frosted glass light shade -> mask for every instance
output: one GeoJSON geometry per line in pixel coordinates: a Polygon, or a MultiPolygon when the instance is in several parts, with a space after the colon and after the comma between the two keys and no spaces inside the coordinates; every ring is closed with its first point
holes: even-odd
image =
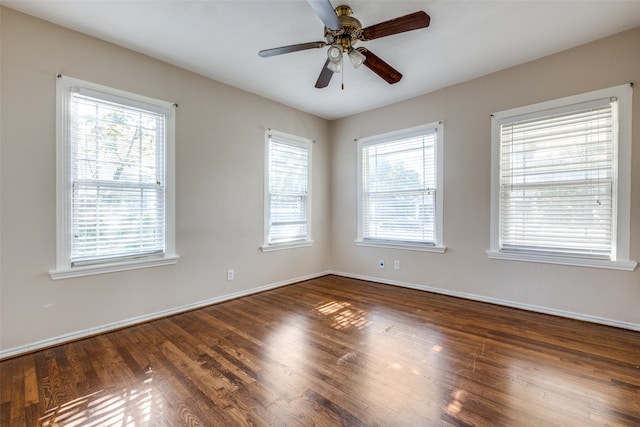
{"type": "Polygon", "coordinates": [[[352,49],[349,53],[348,55],[351,62],[354,67],[354,68],[358,68],[359,66],[363,64],[366,59],[366,56],[359,51],[355,49],[352,49]]]}

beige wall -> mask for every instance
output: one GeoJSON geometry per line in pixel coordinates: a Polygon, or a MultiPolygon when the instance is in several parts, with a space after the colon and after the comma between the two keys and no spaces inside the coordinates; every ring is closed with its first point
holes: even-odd
{"type": "MultiPolygon", "coordinates": [[[[487,299],[640,328],[640,271],[627,272],[492,260],[484,255],[489,243],[490,114],[495,111],[634,81],[640,82],[639,29],[398,104],[331,123],[141,55],[19,13],[0,6],[0,108],[0,234],[0,357],[155,314],[323,273],[329,269],[349,275],[487,299]],[[177,250],[181,258],[177,265],[55,281],[46,272],[55,266],[55,77],[58,73],[178,103],[176,145],[177,250]],[[438,120],[445,120],[445,254],[356,247],[356,198],[355,139],[438,120]],[[263,129],[268,127],[313,139],[313,247],[264,253],[259,250],[263,236],[263,129]],[[401,260],[401,270],[376,268],[379,259],[401,260]],[[226,282],[226,269],[235,268],[236,281],[226,282]]],[[[631,257],[640,259],[640,185],[632,186],[631,257]]],[[[639,95],[636,89],[633,127],[640,130],[639,95]]],[[[638,180],[640,156],[633,157],[633,182],[638,180]]],[[[634,133],[634,152],[640,150],[640,133],[634,133]]]]}
{"type": "MultiPolygon", "coordinates": [[[[332,125],[332,259],[332,269],[352,276],[378,279],[388,283],[396,283],[425,288],[434,288],[446,293],[461,295],[615,324],[640,330],[640,269],[630,272],[488,259],[485,252],[489,247],[490,201],[490,113],[630,82],[640,83],[640,27],[603,40],[390,106],[336,121],[332,125]],[[354,246],[356,231],[356,146],[354,139],[431,122],[444,119],[444,241],[449,250],[444,254],[428,253],[354,246]],[[401,269],[397,271],[390,267],[393,260],[401,260],[401,269]],[[378,259],[385,259],[388,267],[383,270],[378,268],[378,259]]],[[[640,88],[637,84],[633,98],[633,136],[631,231],[631,259],[640,259],[640,101],[640,88]]]]}
{"type": "Polygon", "coordinates": [[[0,351],[5,351],[165,311],[327,271],[329,267],[329,122],[124,49],[1,7],[1,233],[0,351]],[[55,264],[55,95],[56,73],[179,103],[176,118],[176,230],[177,250],[181,258],[177,265],[56,281],[52,281],[47,273],[55,264]],[[263,237],[264,127],[313,139],[312,213],[314,246],[308,248],[263,253],[259,250],[263,237]],[[235,269],[236,280],[226,281],[226,270],[235,269]]]}

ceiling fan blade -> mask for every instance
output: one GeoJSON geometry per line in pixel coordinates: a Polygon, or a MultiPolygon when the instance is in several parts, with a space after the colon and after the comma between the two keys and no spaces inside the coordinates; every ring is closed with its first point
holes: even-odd
{"type": "Polygon", "coordinates": [[[332,30],[337,30],[341,29],[341,25],[334,9],[329,0],[307,0],[307,1],[313,9],[317,16],[319,17],[326,27],[332,30]]]}
{"type": "Polygon", "coordinates": [[[327,67],[330,61],[331,60],[327,59],[324,65],[315,85],[316,88],[323,88],[327,87],[334,73],[333,71],[328,68],[327,67]]]}
{"type": "Polygon", "coordinates": [[[364,54],[366,58],[364,65],[390,84],[397,83],[402,78],[402,74],[377,56],[365,48],[361,47],[357,49],[357,50],[364,54]]]}
{"type": "Polygon", "coordinates": [[[320,42],[312,42],[292,45],[262,50],[257,54],[261,57],[268,57],[288,53],[304,50],[312,49],[317,48],[321,48],[327,45],[325,42],[318,41],[320,42]]]}
{"type": "Polygon", "coordinates": [[[428,27],[430,22],[430,17],[425,11],[420,11],[373,25],[362,30],[363,40],[370,40],[417,29],[428,27]]]}

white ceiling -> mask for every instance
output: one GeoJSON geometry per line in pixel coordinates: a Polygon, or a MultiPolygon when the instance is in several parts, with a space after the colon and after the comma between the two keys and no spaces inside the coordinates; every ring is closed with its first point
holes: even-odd
{"type": "Polygon", "coordinates": [[[258,58],[258,50],[299,43],[323,40],[323,24],[305,0],[0,0],[3,5],[151,56],[225,83],[328,119],[335,119],[407,99],[632,28],[640,25],[640,0],[551,0],[543,1],[503,0],[499,1],[409,0],[332,0],[333,7],[346,3],[365,27],[419,10],[425,10],[431,17],[431,25],[427,28],[370,41],[362,44],[405,75],[399,83],[390,86],[364,66],[356,70],[346,61],[344,75],[335,74],[328,88],[316,89],[314,85],[326,58],[326,48],[297,52],[269,58],[258,58]],[[345,90],[339,89],[343,76],[345,90]]]}

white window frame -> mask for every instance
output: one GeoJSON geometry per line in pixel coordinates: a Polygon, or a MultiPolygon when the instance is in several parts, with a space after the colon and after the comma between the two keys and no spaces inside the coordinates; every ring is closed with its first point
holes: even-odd
{"type": "Polygon", "coordinates": [[[312,203],[312,149],[313,141],[310,139],[294,135],[271,129],[266,129],[265,134],[264,195],[264,238],[261,250],[265,252],[311,246],[314,242],[312,238],[312,215],[311,211],[312,203]],[[270,176],[271,172],[270,167],[270,156],[271,154],[270,145],[272,137],[279,143],[289,145],[307,150],[308,155],[307,162],[307,180],[306,203],[306,213],[307,233],[304,238],[282,242],[270,242],[271,217],[270,176]]]}
{"type": "Polygon", "coordinates": [[[354,243],[359,246],[379,247],[439,253],[443,253],[447,250],[444,241],[444,224],[443,220],[444,216],[444,177],[444,121],[440,121],[409,128],[390,132],[378,135],[362,138],[357,141],[357,237],[354,243]],[[422,135],[436,131],[435,152],[435,162],[436,166],[435,177],[436,186],[435,193],[435,242],[420,242],[395,240],[388,240],[368,238],[364,237],[364,198],[363,165],[363,148],[370,146],[422,135]]]}
{"type": "Polygon", "coordinates": [[[66,76],[58,75],[56,85],[56,268],[49,271],[50,277],[54,280],[157,266],[176,264],[179,258],[175,251],[175,104],[163,101],[66,76]],[[71,204],[72,200],[71,189],[71,161],[70,108],[72,91],[86,91],[99,98],[138,108],[147,109],[165,114],[166,122],[165,151],[165,251],[160,255],[137,257],[133,256],[95,262],[84,265],[72,266],[71,253],[71,204]]]}
{"type": "Polygon", "coordinates": [[[632,85],[626,84],[618,86],[502,111],[492,115],[491,198],[490,248],[486,251],[488,258],[497,259],[534,262],[633,271],[638,263],[629,259],[630,229],[631,159],[632,85]],[[568,108],[603,98],[615,98],[617,102],[617,124],[614,110],[614,135],[617,129],[617,144],[614,136],[613,197],[613,219],[612,256],[608,259],[599,259],[594,257],[567,255],[555,253],[535,253],[502,251],[500,241],[500,166],[501,162],[500,141],[500,128],[503,123],[513,122],[514,118],[543,116],[548,109],[568,108]]]}

